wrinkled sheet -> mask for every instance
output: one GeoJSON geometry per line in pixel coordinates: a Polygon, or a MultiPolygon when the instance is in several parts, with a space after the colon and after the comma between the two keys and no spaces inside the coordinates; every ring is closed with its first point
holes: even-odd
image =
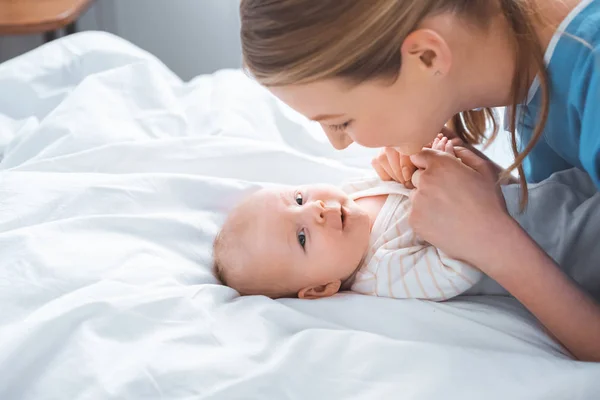
{"type": "Polygon", "coordinates": [[[357,148],[342,153],[331,150],[315,127],[284,107],[239,71],[223,71],[184,83],[153,57],[121,39],[103,33],[82,33],[51,43],[0,66],[0,262],[0,399],[366,399],[389,398],[422,399],[594,399],[600,392],[600,365],[573,361],[516,301],[503,297],[465,297],[444,303],[394,300],[347,294],[320,301],[272,300],[262,297],[239,298],[231,289],[218,285],[210,270],[212,241],[229,207],[246,193],[267,184],[337,183],[366,172],[374,151],[357,148]]]}

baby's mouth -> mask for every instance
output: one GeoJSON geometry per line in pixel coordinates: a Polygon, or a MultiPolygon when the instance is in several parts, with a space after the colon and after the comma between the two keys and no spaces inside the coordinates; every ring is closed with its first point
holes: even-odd
{"type": "Polygon", "coordinates": [[[342,229],[343,231],[345,227],[346,214],[346,211],[344,207],[342,206],[340,210],[341,210],[340,217],[341,217],[342,229]]]}

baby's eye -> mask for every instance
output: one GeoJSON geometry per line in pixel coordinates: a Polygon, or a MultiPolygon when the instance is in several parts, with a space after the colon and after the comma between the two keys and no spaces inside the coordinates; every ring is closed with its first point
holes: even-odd
{"type": "Polygon", "coordinates": [[[298,234],[298,239],[299,243],[304,250],[306,243],[306,235],[304,231],[305,230],[301,230],[298,234]]]}
{"type": "Polygon", "coordinates": [[[295,200],[298,205],[303,205],[303,198],[301,193],[297,193],[299,194],[296,194],[295,200]]]}

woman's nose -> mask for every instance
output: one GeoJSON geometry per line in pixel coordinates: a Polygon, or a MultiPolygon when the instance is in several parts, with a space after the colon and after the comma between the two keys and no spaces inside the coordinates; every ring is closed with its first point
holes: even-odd
{"type": "Polygon", "coordinates": [[[338,132],[328,133],[330,131],[326,130],[327,135],[329,140],[333,147],[337,150],[343,150],[350,146],[353,142],[352,138],[347,134],[345,132],[339,133],[338,132]]]}

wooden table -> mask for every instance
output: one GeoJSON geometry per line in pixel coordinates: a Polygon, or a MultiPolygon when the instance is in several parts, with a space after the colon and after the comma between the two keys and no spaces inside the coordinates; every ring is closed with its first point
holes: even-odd
{"type": "Polygon", "coordinates": [[[94,0],[0,0],[0,35],[38,34],[43,33],[46,41],[50,41],[56,38],[58,31],[64,28],[67,34],[73,33],[77,30],[76,23],[78,19],[92,4],[94,0]]]}

